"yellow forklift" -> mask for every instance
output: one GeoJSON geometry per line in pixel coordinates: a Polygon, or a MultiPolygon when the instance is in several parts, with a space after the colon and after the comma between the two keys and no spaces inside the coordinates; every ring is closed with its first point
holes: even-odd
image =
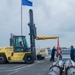
{"type": "Polygon", "coordinates": [[[26,41],[26,37],[24,36],[18,36],[12,35],[10,39],[10,47],[6,47],[0,48],[0,63],[13,62],[19,62],[23,61],[27,64],[30,64],[34,62],[34,55],[31,53],[30,48],[29,49],[26,41]]]}

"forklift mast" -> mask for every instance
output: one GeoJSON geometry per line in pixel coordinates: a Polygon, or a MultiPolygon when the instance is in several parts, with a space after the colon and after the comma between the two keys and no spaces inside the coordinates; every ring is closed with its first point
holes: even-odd
{"type": "Polygon", "coordinates": [[[30,34],[30,40],[31,52],[34,56],[36,56],[35,45],[36,33],[36,29],[33,18],[33,10],[31,8],[29,11],[30,21],[30,23],[28,24],[30,31],[29,36],[30,34]]]}

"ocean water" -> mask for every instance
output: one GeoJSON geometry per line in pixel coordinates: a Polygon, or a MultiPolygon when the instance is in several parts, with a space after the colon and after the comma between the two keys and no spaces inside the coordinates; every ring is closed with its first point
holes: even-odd
{"type": "MultiPolygon", "coordinates": [[[[62,58],[70,58],[70,50],[62,50],[62,58]]],[[[48,57],[51,57],[51,50],[48,50],[48,57]]],[[[55,56],[56,58],[56,55],[55,56]]]]}
{"type": "MultiPolygon", "coordinates": [[[[62,50],[62,54],[63,52],[62,57],[62,61],[65,62],[69,59],[70,59],[70,50],[62,50]],[[65,53],[66,53],[66,54],[65,55],[65,53]]],[[[50,51],[49,49],[47,58],[51,58],[51,49],[50,51]]],[[[58,58],[56,56],[55,54],[55,58],[58,58]]]]}

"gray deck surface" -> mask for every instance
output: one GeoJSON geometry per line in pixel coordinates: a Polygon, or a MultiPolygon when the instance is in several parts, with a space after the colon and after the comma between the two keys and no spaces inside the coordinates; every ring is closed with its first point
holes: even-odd
{"type": "Polygon", "coordinates": [[[49,68],[52,63],[53,62],[51,62],[47,59],[43,60],[39,60],[41,61],[36,60],[33,64],[28,65],[23,63],[12,63],[4,64],[0,64],[0,75],[47,75],[49,68]]]}

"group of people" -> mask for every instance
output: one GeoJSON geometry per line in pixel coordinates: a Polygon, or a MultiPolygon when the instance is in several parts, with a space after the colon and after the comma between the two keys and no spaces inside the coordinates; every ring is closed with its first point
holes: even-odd
{"type": "MultiPolygon", "coordinates": [[[[70,48],[70,56],[71,60],[75,61],[75,49],[72,45],[70,48]]],[[[55,51],[57,51],[56,53],[59,52],[57,50],[55,47],[55,45],[52,50],[51,55],[50,61],[54,61],[55,56],[55,51]]],[[[60,52],[60,57],[62,60],[62,53],[61,48],[59,51],[61,51],[57,54],[56,55],[58,55],[60,52]]]]}

